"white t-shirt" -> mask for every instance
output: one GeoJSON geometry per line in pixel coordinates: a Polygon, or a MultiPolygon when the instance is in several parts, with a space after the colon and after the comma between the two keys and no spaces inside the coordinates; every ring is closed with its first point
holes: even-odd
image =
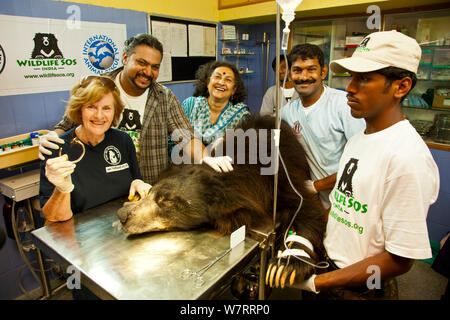
{"type": "MultiPolygon", "coordinates": [[[[352,116],[347,101],[346,92],[324,86],[324,90],[318,100],[312,105],[305,108],[302,104],[301,99],[292,100],[281,109],[281,119],[287,122],[293,130],[299,142],[303,146],[310,169],[312,180],[319,180],[324,178],[337,172],[339,160],[348,139],[365,128],[365,121],[362,119],[357,119],[352,116]]],[[[320,191],[320,198],[325,208],[329,207],[328,195],[330,191],[320,191]]]]}
{"type": "Polygon", "coordinates": [[[119,124],[117,128],[128,133],[132,139],[136,148],[136,152],[139,154],[140,148],[140,134],[142,130],[143,118],[149,90],[148,88],[144,93],[138,96],[131,96],[126,93],[121,86],[120,81],[120,74],[116,77],[115,82],[120,92],[120,96],[122,101],[125,105],[125,107],[120,118],[119,124]]]}
{"type": "Polygon", "coordinates": [[[291,101],[290,100],[293,96],[295,92],[295,88],[293,87],[294,88],[290,88],[286,89],[287,88],[281,88],[284,96],[285,97],[287,101],[291,101]]]}
{"type": "Polygon", "coordinates": [[[438,168],[428,148],[416,131],[407,120],[403,120],[381,131],[372,134],[358,133],[348,141],[339,163],[337,182],[330,195],[331,208],[328,219],[324,244],[330,258],[341,268],[348,266],[364,259],[381,253],[385,250],[396,255],[413,259],[424,259],[432,257],[428,235],[426,221],[429,206],[436,201],[439,190],[439,175],[438,168]]]}

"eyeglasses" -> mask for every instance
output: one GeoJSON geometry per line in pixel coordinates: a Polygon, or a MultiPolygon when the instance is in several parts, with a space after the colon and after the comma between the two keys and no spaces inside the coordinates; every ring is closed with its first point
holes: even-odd
{"type": "Polygon", "coordinates": [[[114,81],[111,79],[107,77],[103,76],[86,76],[88,77],[83,77],[80,81],[80,87],[83,88],[87,87],[91,82],[98,80],[102,85],[103,86],[108,88],[113,91],[114,90],[116,89],[116,85],[114,81]]]}

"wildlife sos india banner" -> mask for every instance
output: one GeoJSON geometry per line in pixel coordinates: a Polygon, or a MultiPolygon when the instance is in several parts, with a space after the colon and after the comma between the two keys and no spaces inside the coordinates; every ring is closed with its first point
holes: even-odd
{"type": "Polygon", "coordinates": [[[81,21],[76,25],[68,23],[66,20],[0,15],[0,96],[49,92],[70,90],[79,79],[84,76],[98,74],[114,70],[121,65],[124,42],[126,38],[126,24],[121,24],[90,22],[81,21]]]}

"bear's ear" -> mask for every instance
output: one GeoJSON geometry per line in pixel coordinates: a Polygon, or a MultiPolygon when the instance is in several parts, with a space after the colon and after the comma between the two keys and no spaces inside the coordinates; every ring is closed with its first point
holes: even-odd
{"type": "Polygon", "coordinates": [[[54,34],[49,34],[49,36],[51,40],[56,42],[57,40],[54,34]]]}

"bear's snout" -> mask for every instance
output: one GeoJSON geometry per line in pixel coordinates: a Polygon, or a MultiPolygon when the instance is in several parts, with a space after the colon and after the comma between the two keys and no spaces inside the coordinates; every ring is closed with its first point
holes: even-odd
{"type": "Polygon", "coordinates": [[[128,218],[128,214],[129,210],[125,207],[123,207],[118,210],[117,215],[119,219],[122,224],[125,224],[128,218]]]}

